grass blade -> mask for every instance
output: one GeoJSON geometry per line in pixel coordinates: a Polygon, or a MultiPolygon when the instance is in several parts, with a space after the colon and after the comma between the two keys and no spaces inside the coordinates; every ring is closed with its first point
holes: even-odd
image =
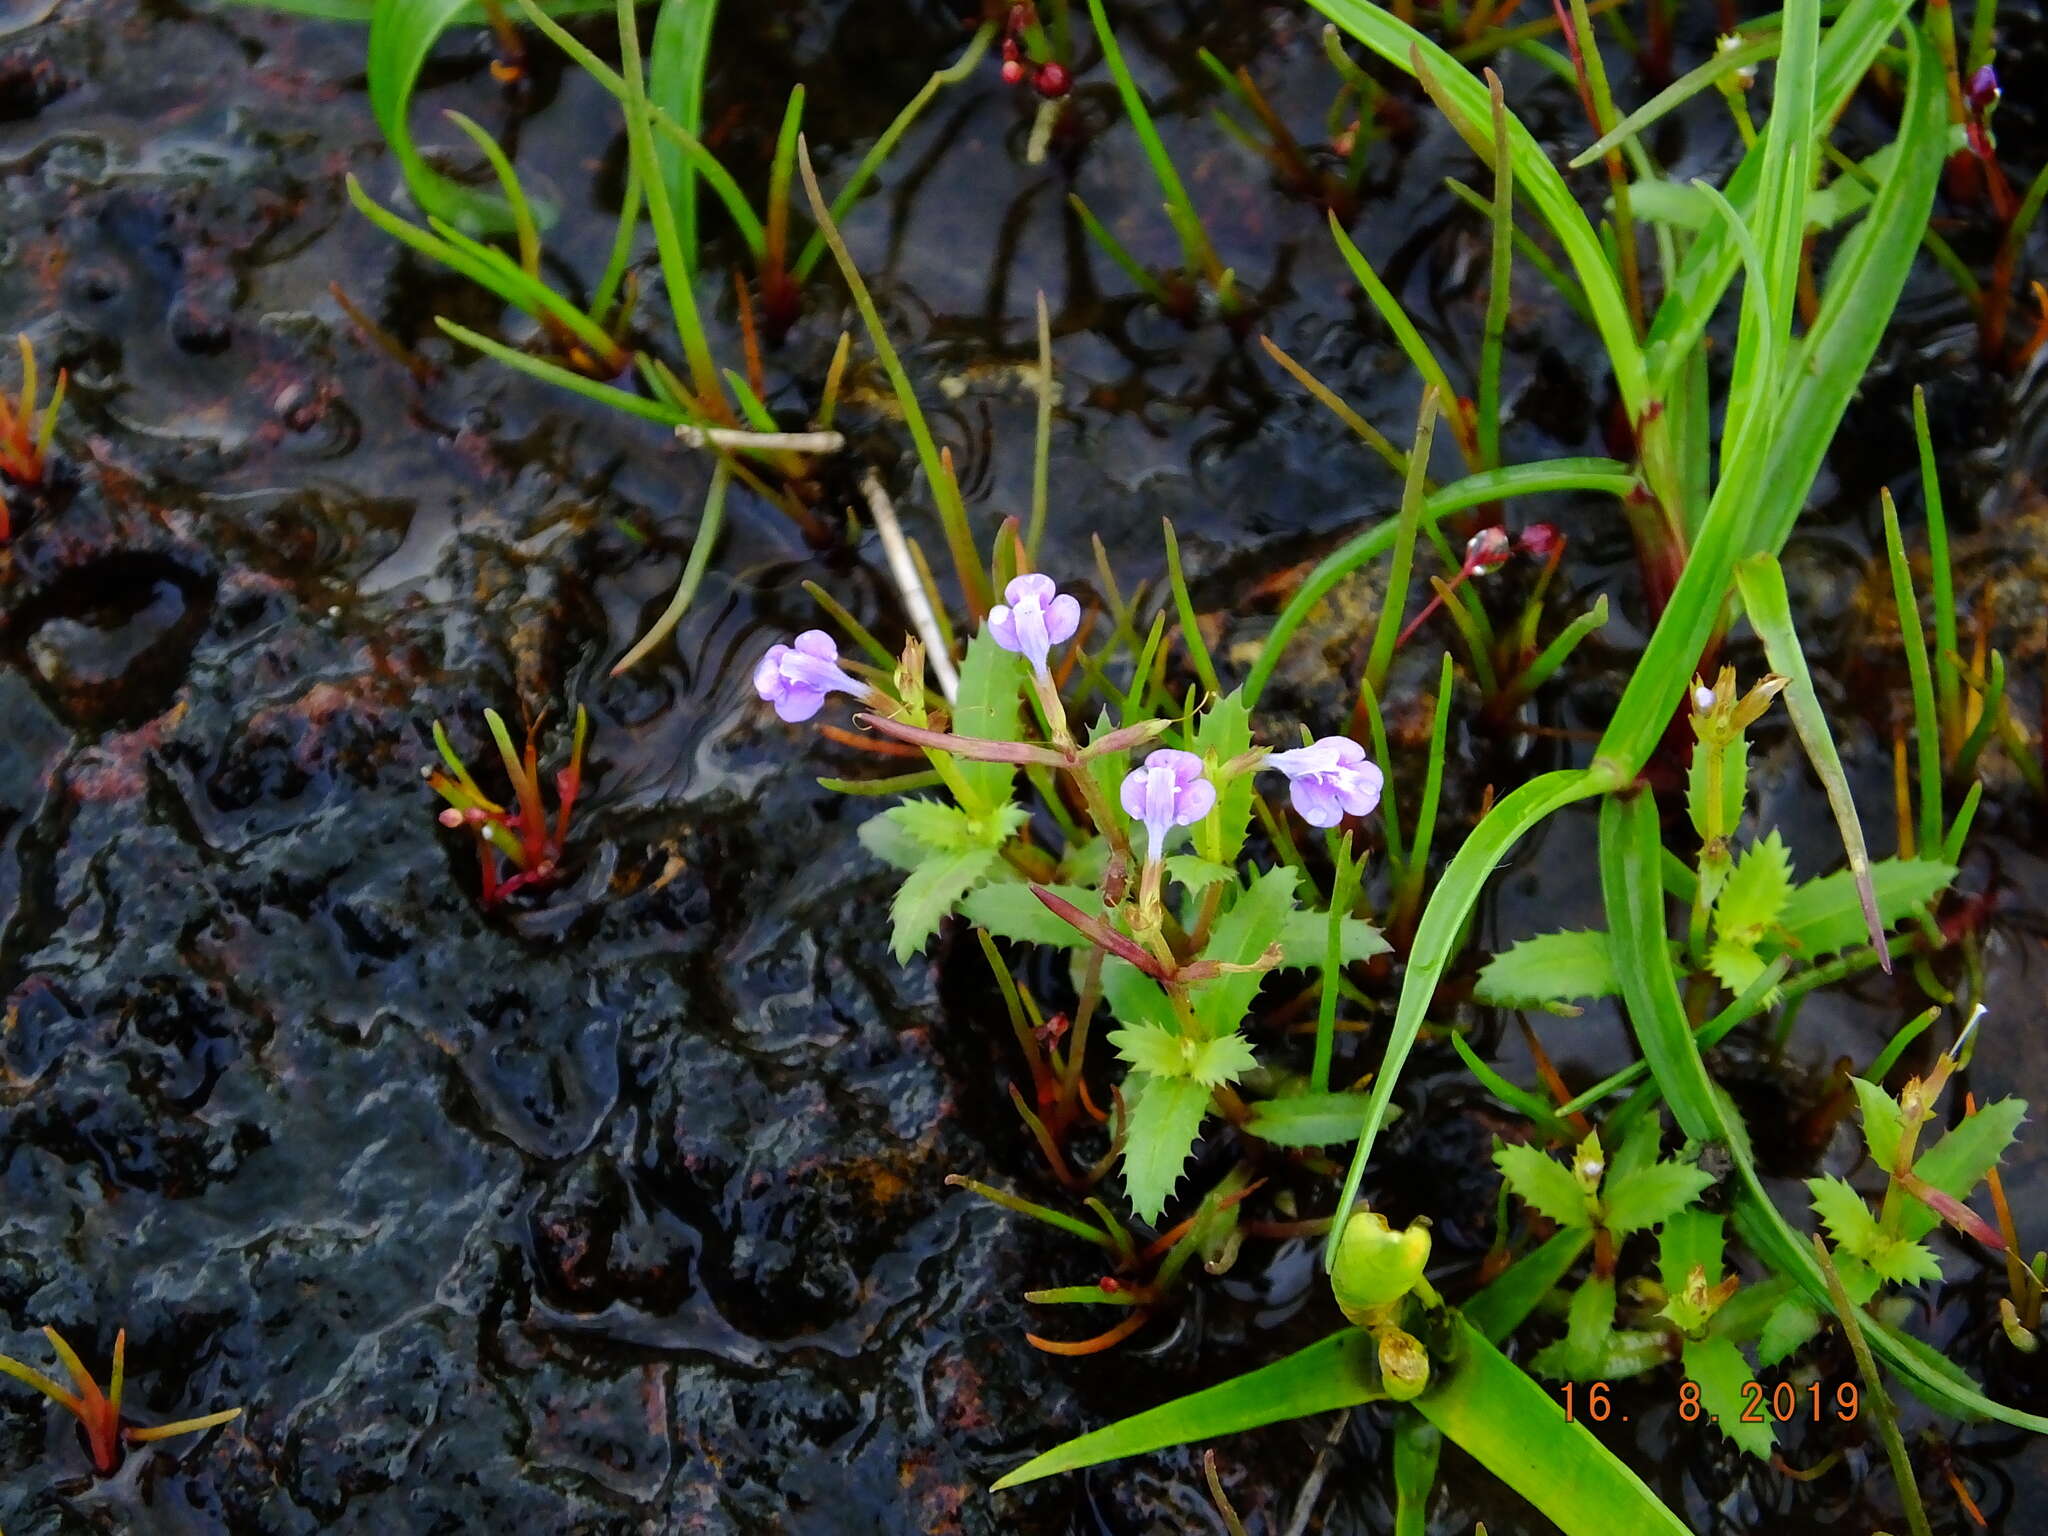
{"type": "Polygon", "coordinates": [[[1726,51],[1717,50],[1712,58],[1658,93],[1568,162],[1569,169],[1581,169],[1630,139],[1725,76],[1777,56],[1782,35],[1774,30],[1726,51]]]}
{"type": "MultiPolygon", "coordinates": [[[[1520,495],[1573,491],[1592,492],[1624,498],[1641,485],[1625,464],[1610,459],[1576,458],[1481,471],[1437,489],[1422,501],[1422,517],[1430,523],[1467,508],[1520,495]]],[[[1347,576],[1391,548],[1399,531],[1399,519],[1390,517],[1372,526],[1325,557],[1311,572],[1278,617],[1243,688],[1246,707],[1253,707],[1295,632],[1322,599],[1347,576]]]]}
{"type": "MultiPolygon", "coordinates": [[[[1607,770],[1597,769],[1559,770],[1538,776],[1506,795],[1473,831],[1444,870],[1417,929],[1393,1026],[1373,1083],[1365,1119],[1336,1211],[1347,1214],[1355,1202],[1371,1152],[1408,1054],[1412,1048],[1440,978],[1453,957],[1464,922],[1500,861],[1525,833],[1562,807],[1616,787],[1607,770]]],[[[1343,1226],[1334,1223],[1325,1250],[1325,1267],[1332,1259],[1343,1226]]]]}
{"type": "Polygon", "coordinates": [[[1465,429],[1458,395],[1441,365],[1411,321],[1399,301],[1385,285],[1357,245],[1332,215],[1328,222],[1343,259],[1412,366],[1423,379],[1427,390],[1433,390],[1468,460],[1476,458],[1476,449],[1465,429]]]}
{"type": "Polygon", "coordinates": [[[1479,1330],[1462,1318],[1458,1320],[1454,1360],[1413,1404],[1431,1424],[1544,1514],[1569,1536],[1612,1536],[1618,1532],[1687,1536],[1688,1529],[1632,1470],[1596,1439],[1583,1422],[1569,1421],[1554,1395],[1501,1353],[1479,1330]]]}
{"type": "MultiPolygon", "coordinates": [[[[1741,1238],[1775,1272],[1795,1281],[1822,1307],[1829,1303],[1827,1283],[1810,1249],[1771,1202],[1755,1164],[1746,1128],[1709,1076],[1685,1017],[1665,935],[1657,812],[1649,795],[1610,799],[1602,809],[1600,836],[1601,873],[1616,967],[1636,1036],[1681,1129],[1695,1140],[1720,1142],[1728,1151],[1738,1179],[1734,1219],[1741,1238]]],[[[1920,1398],[1936,1410],[1968,1418],[1990,1418],[2039,1433],[2048,1432],[2048,1419],[1994,1402],[1941,1355],[1874,1318],[1867,1319],[1870,1345],[1920,1398]]]]}
{"type": "Polygon", "coordinates": [[[1207,278],[1220,295],[1224,287],[1223,272],[1200,219],[1131,74],[1103,8],[1102,0],[1088,0],[1092,24],[1124,107],[1166,201],[1168,216],[1179,238],[1188,276],[1207,278]]]}
{"type": "Polygon", "coordinates": [[[1374,1341],[1361,1329],[1346,1329],[1272,1364],[1083,1435],[1037,1457],[995,1482],[992,1491],[1124,1457],[1253,1428],[1287,1419],[1383,1399],[1374,1341]]]}
{"type": "Polygon", "coordinates": [[[446,317],[436,317],[436,324],[445,334],[519,371],[625,413],[673,426],[689,420],[688,415],[662,402],[635,395],[484,336],[446,317]]]}
{"type": "MultiPolygon", "coordinates": [[[[717,0],[661,0],[648,50],[647,99],[693,137],[701,133],[703,93],[711,40],[718,11],[717,0]]],[[[693,275],[699,258],[696,159],[672,141],[655,145],[654,159],[665,186],[680,251],[693,275]]]]}
{"type": "Polygon", "coordinates": [[[1944,750],[1953,753],[1962,742],[1959,676],[1955,659],[1958,649],[1955,592],[1944,507],[1922,387],[1915,385],[1913,399],[1914,428],[1919,457],[1930,557],[1930,578],[1935,621],[1935,671],[1936,693],[1944,750]]]}
{"type": "Polygon", "coordinates": [[[693,260],[685,248],[655,147],[632,0],[617,0],[624,112],[630,153],[641,168],[641,178],[648,204],[648,217],[656,238],[664,284],[697,399],[707,411],[723,414],[726,409],[719,376],[710,354],[692,284],[693,260]]]}
{"type": "MultiPolygon", "coordinates": [[[[1598,237],[1576,198],[1537,140],[1513,113],[1507,116],[1516,181],[1526,199],[1550,228],[1571,263],[1612,362],[1617,386],[1631,418],[1639,416],[1650,399],[1648,371],[1621,290],[1598,237]]],[[[1311,0],[1317,9],[1380,57],[1405,72],[1413,73],[1412,53],[1436,79],[1437,86],[1471,126],[1485,123],[1491,113],[1487,89],[1445,50],[1370,0],[1311,0]]]]}
{"type": "Polygon", "coordinates": [[[610,676],[618,676],[633,667],[669,636],[687,612],[703,576],[722,527],[725,500],[731,477],[731,460],[721,457],[715,466],[700,523],[676,589],[667,607],[645,634],[611,669],[610,676]]]}
{"type": "Polygon", "coordinates": [[[1941,846],[1944,824],[1941,802],[1940,726],[1930,674],[1927,647],[1894,502],[1887,487],[1881,491],[1884,533],[1893,593],[1912,692],[1919,777],[1919,845],[1931,852],[1941,846]]]}
{"type": "Polygon", "coordinates": [[[1405,616],[1413,553],[1424,510],[1424,488],[1439,406],[1444,398],[1433,383],[1424,390],[1407,469],[1387,585],[1364,675],[1375,693],[1382,692],[1405,616]]]}
{"type": "MultiPolygon", "coordinates": [[[[1870,861],[1853,798],[1793,620],[1781,566],[1774,555],[1761,554],[1737,566],[1737,582],[1749,620],[1763,642],[1772,668],[1789,680],[1784,696],[1794,727],[1826,794],[1841,836],[1873,946],[1882,969],[1890,973],[1891,962],[1871,876],[1870,861]]],[[[1930,851],[1939,846],[1938,830],[1928,845],[1930,851]]]]}
{"type": "Polygon", "coordinates": [[[975,618],[989,610],[990,600],[957,483],[939,452],[914,389],[863,280],[824,201],[805,143],[800,135],[797,148],[798,167],[814,215],[832,251],[898,399],[929,485],[966,603],[975,618]]]}
{"type": "MultiPolygon", "coordinates": [[[[995,33],[995,22],[981,25],[954,64],[934,72],[874,142],[830,204],[833,221],[841,221],[901,139],[943,87],[963,81],[973,74],[995,33]]],[[[811,234],[793,267],[793,276],[799,284],[805,281],[827,249],[822,229],[811,234]]]]}

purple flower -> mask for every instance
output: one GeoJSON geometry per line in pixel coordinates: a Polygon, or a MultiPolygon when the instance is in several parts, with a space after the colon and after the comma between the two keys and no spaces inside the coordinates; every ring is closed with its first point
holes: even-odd
{"type": "Polygon", "coordinates": [[[1965,91],[1967,103],[1974,113],[1980,117],[1999,102],[2002,93],[1994,68],[1989,64],[1985,64],[1972,74],[1965,91]]]}
{"type": "Polygon", "coordinates": [[[752,682],[760,698],[773,704],[779,717],[786,722],[802,722],[818,713],[827,692],[844,692],[858,696],[866,694],[867,688],[839,667],[836,644],[826,632],[814,629],[799,634],[792,645],[773,645],[757,665],[752,682]]]}
{"type": "Polygon", "coordinates": [[[1120,802],[1128,814],[1145,825],[1149,837],[1148,862],[1157,862],[1165,839],[1172,827],[1189,825],[1205,817],[1217,802],[1215,786],[1205,777],[1202,759],[1190,752],[1162,748],[1151,753],[1140,768],[1135,769],[1122,781],[1120,802]]]}
{"type": "Polygon", "coordinates": [[[993,607],[987,617],[987,628],[1001,648],[1025,656],[1037,673],[1045,675],[1050,648],[1071,638],[1078,628],[1081,607],[1073,596],[1058,593],[1052,578],[1039,574],[1023,574],[1010,581],[1005,590],[1006,604],[993,607]]]}
{"type": "Polygon", "coordinates": [[[1291,799],[1297,811],[1312,827],[1336,827],[1347,815],[1366,816],[1378,805],[1385,778],[1380,768],[1367,759],[1363,747],[1349,738],[1333,736],[1321,738],[1308,746],[1269,755],[1264,766],[1280,770],[1289,779],[1291,799]]]}

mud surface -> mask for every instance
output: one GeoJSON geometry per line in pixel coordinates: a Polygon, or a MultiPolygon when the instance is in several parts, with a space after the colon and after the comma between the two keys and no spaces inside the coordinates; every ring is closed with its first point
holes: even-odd
{"type": "MultiPolygon", "coordinates": [[[[133,1414],[146,1422],[246,1403],[233,1428],[138,1455],[99,1481],[67,1416],[0,1392],[0,1523],[9,1532],[1148,1532],[1221,1530],[1185,1451],[992,1498],[991,1479],[1062,1437],[1316,1338],[1337,1322],[1305,1246],[1261,1244],[1113,1356],[1058,1361],[1028,1347],[1025,1287],[1093,1279],[1086,1254],[942,1184],[949,1171],[1050,1195],[1002,1086],[1016,1066],[987,974],[971,943],[895,965],[881,919],[891,882],[853,838],[872,805],[815,786],[871,762],[767,714],[746,681],[764,646],[815,620],[801,581],[818,580],[884,634],[901,632],[873,546],[821,548],[742,492],[714,575],[670,648],[624,681],[605,673],[674,585],[709,474],[662,433],[453,348],[430,321],[504,322],[458,280],[402,253],[347,206],[342,173],[400,196],[364,94],[360,29],[245,10],[114,0],[13,1],[0,17],[0,335],[23,329],[71,379],[56,474],[0,566],[0,1350],[44,1364],[43,1323],[102,1363],[126,1326],[133,1414]],[[487,913],[467,841],[438,828],[421,775],[435,718],[480,763],[485,707],[562,726],[577,700],[592,711],[591,775],[561,886],[487,913]],[[332,282],[434,366],[422,384],[366,343],[329,291],[332,282]]],[[[1097,531],[1126,582],[1159,576],[1158,517],[1170,515],[1223,643],[1253,639],[1296,569],[1399,497],[1387,470],[1226,326],[1182,327],[1135,299],[1065,210],[1077,189],[1144,261],[1171,260],[1170,233],[1127,125],[1027,166],[1028,107],[986,68],[938,100],[847,230],[956,457],[981,531],[1029,504],[1031,296],[1048,292],[1062,372],[1048,566],[1085,584],[1097,531]]],[[[1878,852],[1890,851],[1891,734],[1907,708],[1897,654],[1862,616],[1881,483],[1918,508],[1904,411],[1912,382],[1928,385],[1958,534],[2000,575],[2017,698],[2037,708],[2048,395],[1978,367],[1963,305],[1931,270],[1919,278],[1788,562],[1878,852]]],[[[1332,252],[1319,215],[1206,118],[1217,94],[1194,49],[1246,64],[1309,142],[1334,84],[1302,7],[1190,2],[1121,5],[1124,41],[1229,263],[1268,303],[1257,323],[1392,434],[1413,416],[1416,387],[1332,252]]],[[[830,185],[964,35],[943,3],[727,3],[705,117],[737,174],[757,191],[788,84],[810,87],[809,142],[830,185]]],[[[508,98],[480,32],[444,41],[414,120],[432,148],[456,147],[443,107],[513,133],[523,174],[565,211],[548,246],[558,271],[587,284],[604,264],[623,152],[603,93],[535,50],[531,80],[508,98]]],[[[1675,1414],[1664,1375],[1618,1393],[1613,1440],[1701,1532],[1903,1529],[1874,1438],[1806,1484],[1758,1467],[1675,1414]]],[[[1485,295],[1483,227],[1440,184],[1483,174],[1417,97],[1411,128],[1376,148],[1355,233],[1458,367],[1472,367],[1485,295]]],[[[2016,779],[1987,796],[1961,887],[1986,906],[1982,980],[1994,1020],[1967,1087],[2048,1098],[2040,1009],[2048,903],[2041,808],[2016,779]]],[[[1392,1215],[1431,1214],[1453,1295],[1491,1239],[1497,1109],[1436,1045],[1418,1053],[1368,1193],[1392,1215]]],[[[1802,1137],[1838,1056],[1864,1061],[1919,1004],[1909,982],[1868,980],[1811,1001],[1784,1056],[1738,1034],[1717,1060],[1782,1178],[1853,1164],[1853,1129],[1802,1137]]],[[[1610,506],[1559,501],[1511,509],[1571,532],[1559,616],[1609,593],[1616,618],[1545,696],[1540,721],[1568,733],[1603,723],[1647,620],[1626,532],[1610,506]]],[[[1533,278],[1520,278],[1509,362],[1509,460],[1602,451],[1608,385],[1588,338],[1533,278]]],[[[2039,1529],[2048,1452],[2010,1432],[1936,1424],[1907,1409],[1938,1531],[1970,1530],[1943,1466],[2010,1536],[2039,1529]]],[[[1484,913],[1482,946],[1598,918],[1590,817],[1565,815],[1516,855],[1484,913]]],[[[1939,1309],[1916,1325],[2008,1401],[2048,1409],[2048,1379],[1996,1335],[1999,1271],[1954,1247],[1939,1309]]],[[[1223,1470],[1253,1530],[1282,1531],[1330,1427],[1309,1420],[1227,1442],[1223,1470]]],[[[1363,1411],[1342,1436],[1312,1529],[1389,1529],[1386,1420],[1363,1411]]],[[[1460,730],[1447,818],[1584,748],[1574,737],[1460,730]]],[[[1810,872],[1839,855],[1818,790],[1782,731],[1758,755],[1762,806],[1810,872]]],[[[821,276],[793,333],[767,357],[771,406],[804,416],[849,307],[821,276]]],[[[862,365],[848,423],[938,547],[878,370],[862,365]]],[[[1536,1517],[1450,1451],[1431,1530],[1534,1530],[1536,1517]]],[[[1631,1054],[1616,1012],[1542,1023],[1565,1074],[1588,1082],[1631,1054]]],[[[1268,693],[1274,721],[1340,727],[1349,677],[1309,662],[1268,693]]],[[[1517,62],[1509,99],[1561,148],[1584,139],[1571,93],[1517,62]]],[[[2041,1242],[2048,1173],[2033,1135],[2005,1175],[2023,1233],[2041,1242]]],[[[705,294],[731,343],[733,237],[710,213],[705,294]]],[[[1412,749],[1436,640],[1404,661],[1389,708],[1412,749]]],[[[2043,124],[2015,91],[1999,118],[2015,164],[2039,166],[2043,124]]],[[[2038,17],[2006,6],[2014,79],[2045,59],[2038,17]]],[[[1711,170],[1730,150],[1712,131],[1657,146],[1668,163],[1711,170]]],[[[1534,1078],[1512,1021],[1477,1021],[1509,1077],[1534,1078]]],[[[1110,125],[1115,98],[1089,50],[1079,118],[1110,125]]],[[[1842,1438],[1793,1429],[1786,1460],[1809,1467],[1842,1438]]],[[[1984,250],[1967,208],[1951,238],[1984,250]]]]}

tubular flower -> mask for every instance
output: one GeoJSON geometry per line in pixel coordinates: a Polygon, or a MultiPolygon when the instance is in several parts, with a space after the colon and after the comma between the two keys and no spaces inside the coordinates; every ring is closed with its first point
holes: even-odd
{"type": "Polygon", "coordinates": [[[1071,638],[1079,626],[1080,606],[1073,596],[1059,593],[1052,579],[1040,574],[1025,574],[1012,579],[1005,588],[1006,603],[990,609],[986,626],[1001,648],[1026,657],[1037,676],[1046,676],[1050,648],[1071,638]]]}
{"type": "Polygon", "coordinates": [[[1158,863],[1166,836],[1174,826],[1190,825],[1206,816],[1216,803],[1217,792],[1205,775],[1202,759],[1191,752],[1162,748],[1151,753],[1141,767],[1133,770],[1123,781],[1120,800],[1126,812],[1145,826],[1148,835],[1147,864],[1158,863]]]}
{"type": "Polygon", "coordinates": [[[759,697],[773,704],[779,717],[786,722],[802,722],[816,715],[827,693],[842,692],[858,696],[866,695],[867,687],[840,668],[836,644],[826,632],[814,629],[799,634],[792,645],[772,645],[756,668],[752,682],[759,697]]]}
{"type": "Polygon", "coordinates": [[[1383,770],[1367,759],[1363,747],[1346,737],[1333,736],[1321,738],[1308,746],[1269,755],[1264,766],[1279,770],[1288,778],[1293,806],[1310,825],[1320,828],[1336,827],[1346,815],[1365,816],[1378,805],[1384,782],[1383,770]]]}

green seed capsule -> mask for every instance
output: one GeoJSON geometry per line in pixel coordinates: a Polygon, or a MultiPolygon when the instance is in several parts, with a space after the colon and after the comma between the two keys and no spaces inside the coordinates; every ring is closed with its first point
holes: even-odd
{"type": "Polygon", "coordinates": [[[1396,1234],[1380,1213],[1361,1209],[1350,1216],[1340,1241],[1332,1271],[1332,1288],[1339,1306],[1349,1321],[1362,1325],[1368,1322],[1368,1315],[1401,1299],[1413,1290],[1422,1277],[1432,1247],[1428,1227],[1420,1222],[1396,1234]]]}

